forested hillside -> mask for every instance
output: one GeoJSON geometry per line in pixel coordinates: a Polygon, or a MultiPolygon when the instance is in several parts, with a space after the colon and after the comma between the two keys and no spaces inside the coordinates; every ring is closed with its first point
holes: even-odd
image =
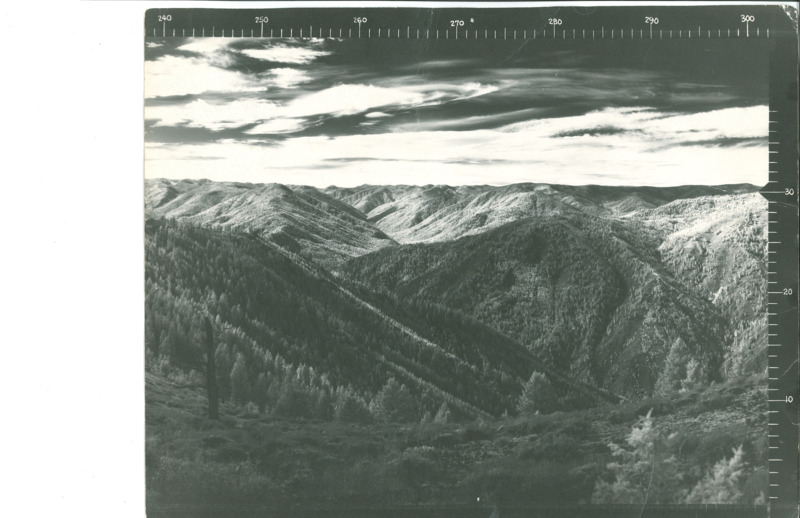
{"type": "Polygon", "coordinates": [[[767,221],[767,201],[758,194],[744,194],[737,196],[707,196],[678,201],[642,214],[642,220],[665,236],[659,250],[663,262],[671,273],[711,302],[726,322],[724,375],[731,378],[747,373],[763,371],[766,367],[765,340],[767,325],[766,309],[767,299],[767,221]]]}
{"type": "MultiPolygon", "coordinates": [[[[232,400],[309,415],[333,416],[337,398],[351,398],[366,409],[392,377],[409,392],[413,407],[405,418],[417,421],[427,412],[435,413],[444,402],[462,416],[487,415],[513,411],[523,383],[539,364],[522,346],[460,313],[421,302],[386,303],[392,313],[418,328],[414,332],[356,295],[303,267],[302,258],[285,253],[251,234],[215,231],[167,220],[148,220],[146,235],[146,343],[149,368],[193,379],[203,374],[202,318],[210,318],[215,336],[216,373],[223,400],[232,400]]],[[[361,292],[377,304],[381,298],[361,292]]]]}
{"type": "Polygon", "coordinates": [[[240,337],[220,349],[222,386],[241,352],[250,390],[258,384],[267,363],[252,358],[278,358],[295,369],[307,367],[334,387],[346,387],[368,404],[390,377],[398,378],[418,399],[421,414],[453,396],[467,411],[515,412],[522,385],[534,372],[548,372],[548,379],[563,389],[557,397],[567,401],[580,380],[625,398],[635,398],[757,372],[764,367],[761,338],[765,325],[765,204],[749,185],[656,188],[521,184],[502,187],[366,186],[348,189],[187,181],[150,180],[146,184],[146,213],[148,217],[148,349],[159,364],[176,367],[183,346],[195,343],[198,315],[209,313],[219,335],[240,337]]]}
{"type": "Polygon", "coordinates": [[[337,507],[444,503],[484,517],[475,495],[501,505],[630,504],[638,516],[645,504],[671,504],[679,513],[696,503],[738,503],[763,512],[767,489],[764,380],[766,289],[766,204],[751,186],[644,188],[521,184],[502,187],[368,186],[347,189],[148,179],[145,186],[145,323],[148,510],[261,507],[337,507]]]}
{"type": "Polygon", "coordinates": [[[724,322],[712,304],[670,276],[660,262],[657,251],[658,241],[655,232],[614,221],[579,214],[521,220],[481,234],[445,243],[409,245],[356,258],[347,263],[343,274],[376,289],[394,293],[401,298],[432,300],[469,315],[526,345],[531,351],[546,358],[557,369],[629,397],[649,395],[657,383],[672,345],[678,341],[685,345],[684,362],[695,359],[706,374],[706,382],[717,378],[723,355],[724,322]]]}

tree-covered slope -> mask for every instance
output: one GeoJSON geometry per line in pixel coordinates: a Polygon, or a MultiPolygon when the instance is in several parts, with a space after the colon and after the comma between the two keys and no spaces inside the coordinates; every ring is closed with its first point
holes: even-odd
{"type": "Polygon", "coordinates": [[[664,237],[659,249],[662,261],[671,273],[712,303],[728,324],[724,340],[726,344],[724,374],[729,377],[761,371],[766,367],[765,340],[767,333],[766,311],[767,306],[767,202],[760,194],[744,194],[732,196],[707,196],[677,201],[639,215],[643,222],[661,233],[664,237]]]}
{"type": "MultiPolygon", "coordinates": [[[[256,236],[197,227],[171,220],[148,220],[146,234],[146,343],[149,367],[171,373],[197,370],[203,362],[201,320],[207,316],[213,323],[219,384],[225,397],[275,406],[288,383],[315,400],[335,399],[340,392],[351,393],[366,404],[375,399],[391,377],[407,387],[414,399],[417,420],[427,411],[434,412],[444,402],[461,415],[474,416],[514,411],[522,382],[534,371],[548,369],[514,341],[462,314],[420,303],[392,301],[363,289],[351,291],[334,282],[321,268],[256,236]]],[[[568,378],[555,374],[557,383],[568,390],[568,378]]],[[[582,385],[575,389],[591,394],[582,385]]]]}
{"type": "MultiPolygon", "coordinates": [[[[394,354],[415,367],[397,376],[447,380],[440,369],[461,369],[456,377],[485,370],[514,389],[493,403],[507,409],[532,370],[547,370],[570,379],[580,379],[630,397],[681,388],[682,384],[746,375],[763,369],[766,290],[766,227],[764,203],[752,186],[615,187],[526,184],[503,186],[370,186],[318,189],[312,187],[187,181],[150,180],[146,182],[146,215],[184,222],[178,228],[202,227],[230,232],[212,232],[213,239],[233,239],[232,234],[246,233],[266,251],[283,257],[306,275],[334,286],[347,303],[387,323],[392,338],[380,338],[389,356],[378,361],[395,362],[394,354]],[[485,341],[470,340],[475,324],[532,353],[522,372],[485,341]]],[[[327,318],[334,313],[301,283],[293,282],[271,300],[274,305],[301,295],[324,305],[315,311],[327,318]]],[[[231,283],[262,285],[247,272],[215,272],[224,289],[215,288],[216,297],[230,296],[231,283]]],[[[198,261],[214,262],[229,252],[188,248],[182,252],[198,261]]],[[[350,328],[369,328],[355,313],[346,317],[342,337],[359,336],[350,328]]],[[[263,302],[248,295],[239,303],[250,319],[263,302]]],[[[311,319],[304,326],[327,336],[327,328],[311,319]]],[[[379,388],[358,373],[353,386],[379,388]]],[[[453,380],[441,390],[460,394],[463,388],[453,380]]],[[[293,329],[276,335],[297,345],[293,329]]],[[[207,273],[195,273],[197,285],[210,282],[207,273]]],[[[335,353],[328,360],[330,364],[352,361],[335,353]]],[[[293,364],[310,360],[294,353],[293,364]]],[[[250,338],[262,348],[262,340],[248,331],[250,338]]],[[[164,269],[165,279],[177,273],[169,268],[164,269]]]]}
{"type": "Polygon", "coordinates": [[[553,366],[623,395],[640,396],[653,392],[673,344],[679,340],[686,345],[686,355],[680,361],[698,360],[707,377],[717,379],[723,358],[724,323],[714,305],[687,288],[660,263],[658,234],[645,226],[578,213],[521,220],[475,236],[468,236],[452,242],[407,245],[354,258],[345,265],[344,274],[374,289],[395,293],[398,297],[430,300],[471,316],[528,346],[532,352],[547,359],[553,366]]]}

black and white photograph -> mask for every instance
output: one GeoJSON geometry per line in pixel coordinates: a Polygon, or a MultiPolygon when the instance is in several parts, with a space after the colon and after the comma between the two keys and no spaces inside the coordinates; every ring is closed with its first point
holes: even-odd
{"type": "Polygon", "coordinates": [[[783,480],[797,484],[797,472],[778,474],[771,397],[793,402],[773,384],[771,328],[773,240],[770,193],[776,161],[774,51],[795,10],[786,6],[582,6],[494,8],[465,6],[244,9],[150,9],[144,26],[144,450],[146,505],[149,516],[528,517],[766,517],[783,480]]]}

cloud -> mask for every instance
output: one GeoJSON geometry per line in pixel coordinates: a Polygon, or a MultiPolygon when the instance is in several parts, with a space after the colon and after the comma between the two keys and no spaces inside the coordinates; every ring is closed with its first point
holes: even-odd
{"type": "Polygon", "coordinates": [[[321,114],[350,115],[369,111],[375,108],[389,106],[412,106],[422,104],[426,99],[425,94],[404,89],[388,88],[357,84],[342,84],[298,98],[289,104],[286,108],[287,115],[296,117],[321,114]]]}
{"type": "Polygon", "coordinates": [[[270,70],[265,76],[264,80],[267,84],[276,86],[280,88],[292,88],[302,83],[310,81],[312,78],[305,72],[301,70],[289,68],[276,68],[270,70]]]}
{"type": "MultiPolygon", "coordinates": [[[[422,87],[390,88],[358,84],[343,84],[298,97],[285,103],[263,99],[244,99],[227,102],[210,102],[203,99],[197,99],[185,104],[146,106],[145,119],[157,121],[156,126],[179,126],[209,129],[215,131],[258,124],[244,133],[252,134],[289,133],[301,131],[313,123],[312,118],[322,116],[337,117],[368,113],[370,118],[385,118],[390,114],[371,110],[378,108],[398,110],[424,106],[481,95],[491,89],[477,83],[455,86],[433,85],[431,92],[422,87]]],[[[293,74],[290,69],[275,69],[296,80],[300,80],[300,76],[293,74]]]]}
{"type": "Polygon", "coordinates": [[[172,96],[193,95],[211,92],[251,92],[263,90],[263,86],[254,83],[245,75],[238,72],[226,70],[211,64],[208,60],[201,58],[190,58],[174,56],[165,56],[157,60],[145,62],[145,97],[150,98],[172,96]]]}
{"type": "MultiPolygon", "coordinates": [[[[495,87],[473,83],[461,85],[440,84],[393,87],[378,86],[363,84],[339,84],[326,89],[299,97],[288,103],[281,112],[282,116],[294,118],[325,114],[335,116],[343,116],[369,112],[378,108],[385,108],[403,109],[435,105],[440,103],[474,97],[495,91],[495,87]]],[[[374,113],[371,117],[377,117],[374,113]]]]}
{"type": "Polygon", "coordinates": [[[759,138],[768,136],[768,112],[763,105],[751,107],[739,107],[688,114],[678,114],[668,115],[647,121],[643,129],[662,138],[674,138],[678,139],[689,138],[693,140],[709,140],[731,138],[759,138]]]}
{"type": "Polygon", "coordinates": [[[321,56],[328,56],[330,52],[312,48],[298,47],[291,47],[283,45],[276,45],[263,48],[253,49],[244,49],[240,52],[249,57],[260,60],[290,64],[305,65],[309,64],[321,56]]]}
{"type": "Polygon", "coordinates": [[[532,117],[544,113],[544,110],[537,108],[525,109],[478,116],[460,116],[454,115],[437,120],[425,120],[399,124],[392,127],[392,131],[439,131],[443,130],[460,131],[506,125],[513,121],[523,119],[528,120],[532,117]]]}
{"type": "Polygon", "coordinates": [[[220,51],[227,50],[229,47],[230,40],[223,38],[193,38],[186,43],[179,46],[179,49],[204,55],[212,54],[220,51]]]}
{"type": "Polygon", "coordinates": [[[154,106],[145,108],[145,118],[151,120],[157,120],[156,126],[182,126],[196,128],[204,128],[214,131],[239,127],[256,122],[261,119],[266,119],[274,116],[278,108],[275,103],[261,99],[247,99],[221,103],[211,103],[199,98],[189,103],[177,105],[154,106]]]}
{"type": "Polygon", "coordinates": [[[456,184],[533,182],[668,185],[694,183],[766,182],[767,106],[733,106],[738,94],[733,87],[689,83],[661,72],[614,69],[582,70],[534,66],[497,68],[484,66],[484,60],[462,62],[440,61],[376,69],[346,53],[334,55],[338,42],[309,41],[295,47],[283,42],[204,38],[182,44],[177,53],[146,62],[146,119],[153,121],[147,138],[164,140],[165,145],[146,144],[148,177],[197,178],[320,185],[373,183],[445,183],[456,184]]]}
{"type": "Polygon", "coordinates": [[[291,88],[312,79],[306,71],[286,67],[274,68],[259,74],[249,73],[245,70],[233,70],[238,64],[237,56],[241,53],[247,55],[255,51],[266,51],[275,50],[274,55],[289,63],[304,63],[316,56],[325,55],[326,52],[304,48],[278,47],[271,49],[246,49],[242,51],[230,47],[230,41],[222,38],[198,38],[180,46],[179,50],[198,54],[197,56],[169,55],[145,62],[145,97],[150,98],[171,96],[192,95],[214,92],[236,93],[262,91],[270,87],[291,88]]]}
{"type": "Polygon", "coordinates": [[[246,131],[247,134],[275,134],[292,133],[300,131],[307,126],[305,119],[289,118],[277,118],[262,123],[246,131]]]}
{"type": "Polygon", "coordinates": [[[568,139],[587,137],[599,137],[629,133],[638,133],[638,138],[661,144],[675,144],[685,141],[694,141],[723,139],[762,138],[768,134],[768,112],[764,106],[752,106],[721,109],[688,114],[663,112],[646,107],[612,108],[594,111],[578,116],[532,120],[508,125],[501,130],[508,132],[524,132],[529,135],[557,137],[568,139]]]}
{"type": "MultiPolygon", "coordinates": [[[[468,131],[429,131],[347,135],[336,137],[300,137],[276,142],[270,146],[254,146],[243,143],[211,144],[204,146],[148,147],[148,176],[195,177],[249,181],[272,181],[318,185],[347,185],[393,183],[505,184],[525,181],[580,184],[675,185],[689,184],[766,183],[766,145],[722,147],[688,140],[715,121],[733,126],[717,128],[716,132],[722,139],[759,133],[767,108],[761,106],[698,113],[665,115],[654,111],[639,109],[608,109],[577,117],[541,120],[509,130],[505,128],[468,131]],[[625,132],[598,132],[568,137],[558,136],[565,131],[583,128],[604,128],[613,122],[613,127],[625,128],[625,132]],[[181,162],[196,155],[223,157],[223,167],[218,160],[208,166],[194,159],[189,167],[181,162]],[[684,147],[664,147],[665,142],[691,144],[691,153],[684,147]],[[263,164],[269,164],[269,174],[265,176],[263,164]],[[225,171],[237,171],[233,177],[225,171]]],[[[280,119],[285,125],[296,122],[280,119]]]]}

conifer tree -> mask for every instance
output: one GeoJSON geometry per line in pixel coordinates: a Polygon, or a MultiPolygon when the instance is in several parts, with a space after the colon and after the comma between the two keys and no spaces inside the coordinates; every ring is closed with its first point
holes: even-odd
{"type": "Polygon", "coordinates": [[[653,426],[651,411],[632,428],[626,440],[628,449],[612,443],[609,446],[616,461],[609,464],[608,469],[614,474],[614,480],[610,482],[601,479],[597,481],[592,499],[592,503],[620,503],[624,504],[673,503],[681,499],[682,495],[679,489],[681,477],[678,471],[675,457],[668,450],[666,442],[653,426]]]}
{"type": "Polygon", "coordinates": [[[244,356],[238,352],[235,362],[231,371],[231,387],[232,397],[235,404],[240,406],[247,402],[249,395],[249,389],[244,356]]]}
{"type": "Polygon", "coordinates": [[[214,420],[219,420],[219,391],[217,386],[215,354],[213,328],[208,317],[205,317],[203,321],[205,337],[206,374],[206,384],[208,403],[208,418],[214,420]]]}
{"type": "Polygon", "coordinates": [[[445,424],[449,421],[450,417],[450,412],[446,401],[442,403],[433,419],[434,423],[445,424]]]}
{"type": "Polygon", "coordinates": [[[686,364],[686,376],[681,382],[681,390],[684,391],[690,390],[697,385],[702,382],[703,376],[703,369],[699,362],[693,358],[686,364]]]}
{"type": "Polygon", "coordinates": [[[269,386],[266,377],[265,373],[261,372],[258,376],[254,388],[254,400],[258,408],[259,413],[263,414],[265,412],[268,395],[268,390],[269,386]]]}
{"type": "Polygon", "coordinates": [[[665,360],[664,366],[654,388],[655,395],[664,395],[675,392],[680,389],[680,382],[685,376],[689,353],[688,348],[681,338],[677,338],[672,344],[665,360]]]}
{"type": "Polygon", "coordinates": [[[557,406],[557,397],[555,391],[547,377],[542,373],[534,371],[529,379],[523,386],[523,390],[517,402],[517,408],[520,415],[532,415],[537,412],[546,413],[554,411],[557,406]]]}
{"type": "Polygon", "coordinates": [[[329,393],[323,389],[319,389],[316,394],[313,411],[314,417],[328,421],[333,417],[333,401],[329,393]]]}
{"type": "Polygon", "coordinates": [[[741,481],[745,473],[746,465],[743,459],[743,449],[741,445],[733,451],[733,456],[729,459],[721,459],[692,490],[686,498],[686,503],[732,504],[740,502],[743,495],[741,487],[741,481]]]}

